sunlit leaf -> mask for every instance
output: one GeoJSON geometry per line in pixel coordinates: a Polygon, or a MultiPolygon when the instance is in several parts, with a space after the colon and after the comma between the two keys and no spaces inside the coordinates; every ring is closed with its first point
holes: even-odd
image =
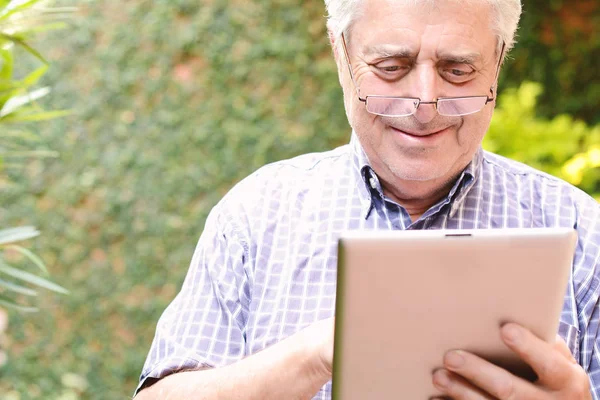
{"type": "Polygon", "coordinates": [[[11,82],[10,81],[13,75],[13,64],[14,64],[12,51],[7,49],[0,49],[0,55],[2,62],[2,67],[0,70],[0,80],[11,82]]]}
{"type": "Polygon", "coordinates": [[[13,267],[7,264],[2,260],[0,260],[0,272],[15,278],[39,287],[47,289],[59,293],[66,294],[70,293],[66,289],[56,284],[45,279],[30,273],[13,267]]]}
{"type": "Polygon", "coordinates": [[[49,62],[35,49],[25,42],[22,38],[17,35],[11,35],[6,33],[0,32],[0,38],[2,38],[18,45],[19,45],[32,55],[45,64],[49,62]]]}
{"type": "Polygon", "coordinates": [[[7,308],[14,309],[20,312],[26,312],[26,313],[39,311],[39,309],[34,307],[29,307],[18,305],[8,298],[4,296],[0,295],[0,306],[3,306],[7,308]]]}
{"type": "Polygon", "coordinates": [[[29,296],[37,296],[37,292],[36,291],[26,287],[7,281],[0,279],[0,288],[12,291],[21,294],[29,296]]]}
{"type": "Polygon", "coordinates": [[[34,227],[30,226],[22,226],[24,227],[11,228],[0,230],[0,245],[17,242],[35,237],[39,235],[39,231],[37,231],[34,227]]]}
{"type": "Polygon", "coordinates": [[[47,23],[41,26],[33,26],[29,28],[20,31],[21,34],[27,36],[34,34],[52,31],[57,30],[61,30],[67,28],[69,25],[65,22],[55,22],[53,23],[47,23]]]}
{"type": "Polygon", "coordinates": [[[44,273],[49,274],[42,260],[38,256],[34,254],[29,250],[21,246],[17,245],[6,245],[5,249],[13,250],[21,254],[27,258],[39,268],[44,273]]]}
{"type": "Polygon", "coordinates": [[[8,115],[4,117],[0,117],[0,122],[10,123],[21,122],[27,122],[49,120],[67,116],[72,114],[72,112],[67,110],[56,110],[58,111],[38,112],[40,113],[27,114],[13,113],[8,115]]]}
{"type": "Polygon", "coordinates": [[[26,88],[27,88],[37,83],[42,76],[46,73],[49,67],[47,67],[49,66],[44,64],[32,72],[28,75],[21,81],[19,83],[21,87],[26,88]]]}
{"type": "Polygon", "coordinates": [[[32,142],[40,142],[40,136],[30,131],[14,129],[2,129],[0,132],[0,139],[18,139],[19,141],[32,142]]]}
{"type": "Polygon", "coordinates": [[[22,2],[16,6],[11,7],[11,3],[19,3],[14,1],[8,3],[0,15],[0,21],[6,20],[13,15],[17,13],[21,12],[30,8],[37,3],[38,3],[42,0],[27,0],[29,1],[22,2]]]}
{"type": "Polygon", "coordinates": [[[43,87],[35,90],[31,92],[24,95],[18,96],[13,97],[4,104],[4,106],[0,112],[0,119],[12,113],[21,107],[39,99],[49,94],[51,90],[47,87],[43,87]]]}

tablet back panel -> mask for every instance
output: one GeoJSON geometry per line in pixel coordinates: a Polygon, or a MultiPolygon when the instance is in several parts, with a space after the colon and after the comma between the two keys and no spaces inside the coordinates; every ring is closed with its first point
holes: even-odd
{"type": "Polygon", "coordinates": [[[536,376],[500,341],[499,326],[508,321],[520,323],[548,342],[555,340],[574,252],[576,233],[573,229],[545,229],[517,229],[440,231],[349,232],[340,239],[339,252],[333,383],[333,398],[338,400],[371,399],[398,399],[425,400],[439,393],[431,383],[432,372],[442,366],[443,355],[450,349],[461,349],[473,352],[526,378],[532,379],[536,376]]]}

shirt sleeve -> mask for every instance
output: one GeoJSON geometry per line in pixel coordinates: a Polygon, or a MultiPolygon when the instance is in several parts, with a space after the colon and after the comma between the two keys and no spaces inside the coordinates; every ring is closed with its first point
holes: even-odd
{"type": "Polygon", "coordinates": [[[574,292],[577,314],[577,321],[579,333],[578,361],[587,373],[590,379],[592,395],[595,400],[600,400],[600,338],[599,334],[600,318],[600,204],[588,197],[585,201],[579,202],[581,206],[578,211],[577,228],[580,239],[577,244],[573,275],[574,285],[574,292]]]}
{"type": "Polygon", "coordinates": [[[183,371],[227,365],[240,359],[246,354],[245,330],[250,296],[246,263],[247,246],[233,227],[232,223],[221,213],[221,203],[211,211],[193,256],[190,267],[180,292],[164,312],[157,325],[155,336],[141,374],[136,393],[143,388],[172,373],[183,371]]]}

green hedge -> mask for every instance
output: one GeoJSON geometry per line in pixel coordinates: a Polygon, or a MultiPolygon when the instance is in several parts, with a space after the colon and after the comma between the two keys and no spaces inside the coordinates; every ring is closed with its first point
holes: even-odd
{"type": "Polygon", "coordinates": [[[506,66],[502,86],[507,87],[516,87],[523,79],[541,83],[545,89],[544,96],[539,99],[537,112],[547,118],[560,114],[570,114],[591,124],[600,124],[600,76],[598,72],[598,60],[600,60],[600,2],[596,0],[522,0],[523,6],[522,22],[518,34],[518,43],[511,57],[513,61],[506,66]]]}
{"type": "MultiPolygon", "coordinates": [[[[265,163],[311,151],[321,151],[346,142],[349,134],[335,68],[325,30],[324,6],[321,1],[269,0],[255,2],[179,0],[84,0],[71,29],[48,38],[41,45],[54,64],[46,81],[55,88],[45,106],[50,109],[74,109],[71,117],[38,125],[42,143],[62,154],[58,160],[32,160],[12,177],[22,183],[1,193],[0,221],[5,225],[30,224],[39,227],[43,235],[30,245],[47,263],[53,279],[71,290],[70,297],[41,294],[42,313],[34,316],[11,315],[9,364],[0,370],[0,399],[126,399],[131,395],[151,341],[157,319],[178,290],[208,211],[234,183],[265,163]]],[[[519,88],[514,76],[526,75],[516,49],[514,62],[509,66],[502,86],[519,88]]],[[[498,126],[488,145],[507,146],[503,141],[522,134],[517,126],[506,133],[498,126]]],[[[574,146],[556,159],[560,163],[575,159],[585,148],[574,146]]],[[[537,137],[522,136],[524,146],[533,150],[542,144],[537,137]]],[[[542,59],[549,54],[535,53],[524,60],[539,65],[531,57],[542,59]]],[[[555,124],[551,115],[540,123],[555,124]]],[[[564,103],[573,98],[564,90],[564,103]]],[[[539,100],[557,99],[556,93],[539,100]]],[[[537,120],[531,111],[532,125],[537,120]]]]}
{"type": "Polygon", "coordinates": [[[566,114],[561,114],[549,119],[536,117],[535,112],[538,99],[543,98],[543,88],[538,83],[524,82],[519,88],[506,90],[500,97],[490,128],[484,140],[484,148],[522,162],[557,176],[577,186],[599,199],[600,199],[600,124],[593,128],[566,114]]]}

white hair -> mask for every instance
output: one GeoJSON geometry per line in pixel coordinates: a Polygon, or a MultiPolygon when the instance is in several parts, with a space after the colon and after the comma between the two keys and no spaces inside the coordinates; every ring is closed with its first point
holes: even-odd
{"type": "MultiPolygon", "coordinates": [[[[512,49],[515,43],[515,36],[522,9],[520,0],[484,0],[491,6],[494,14],[492,17],[493,24],[492,28],[498,40],[498,51],[503,42],[505,45],[505,55],[512,49]]],[[[360,15],[365,0],[325,0],[328,16],[327,26],[338,43],[342,33],[349,35],[353,23],[360,15]]],[[[415,4],[433,4],[438,0],[409,0],[415,4]]],[[[475,1],[473,0],[453,0],[456,1],[475,1]]]]}

